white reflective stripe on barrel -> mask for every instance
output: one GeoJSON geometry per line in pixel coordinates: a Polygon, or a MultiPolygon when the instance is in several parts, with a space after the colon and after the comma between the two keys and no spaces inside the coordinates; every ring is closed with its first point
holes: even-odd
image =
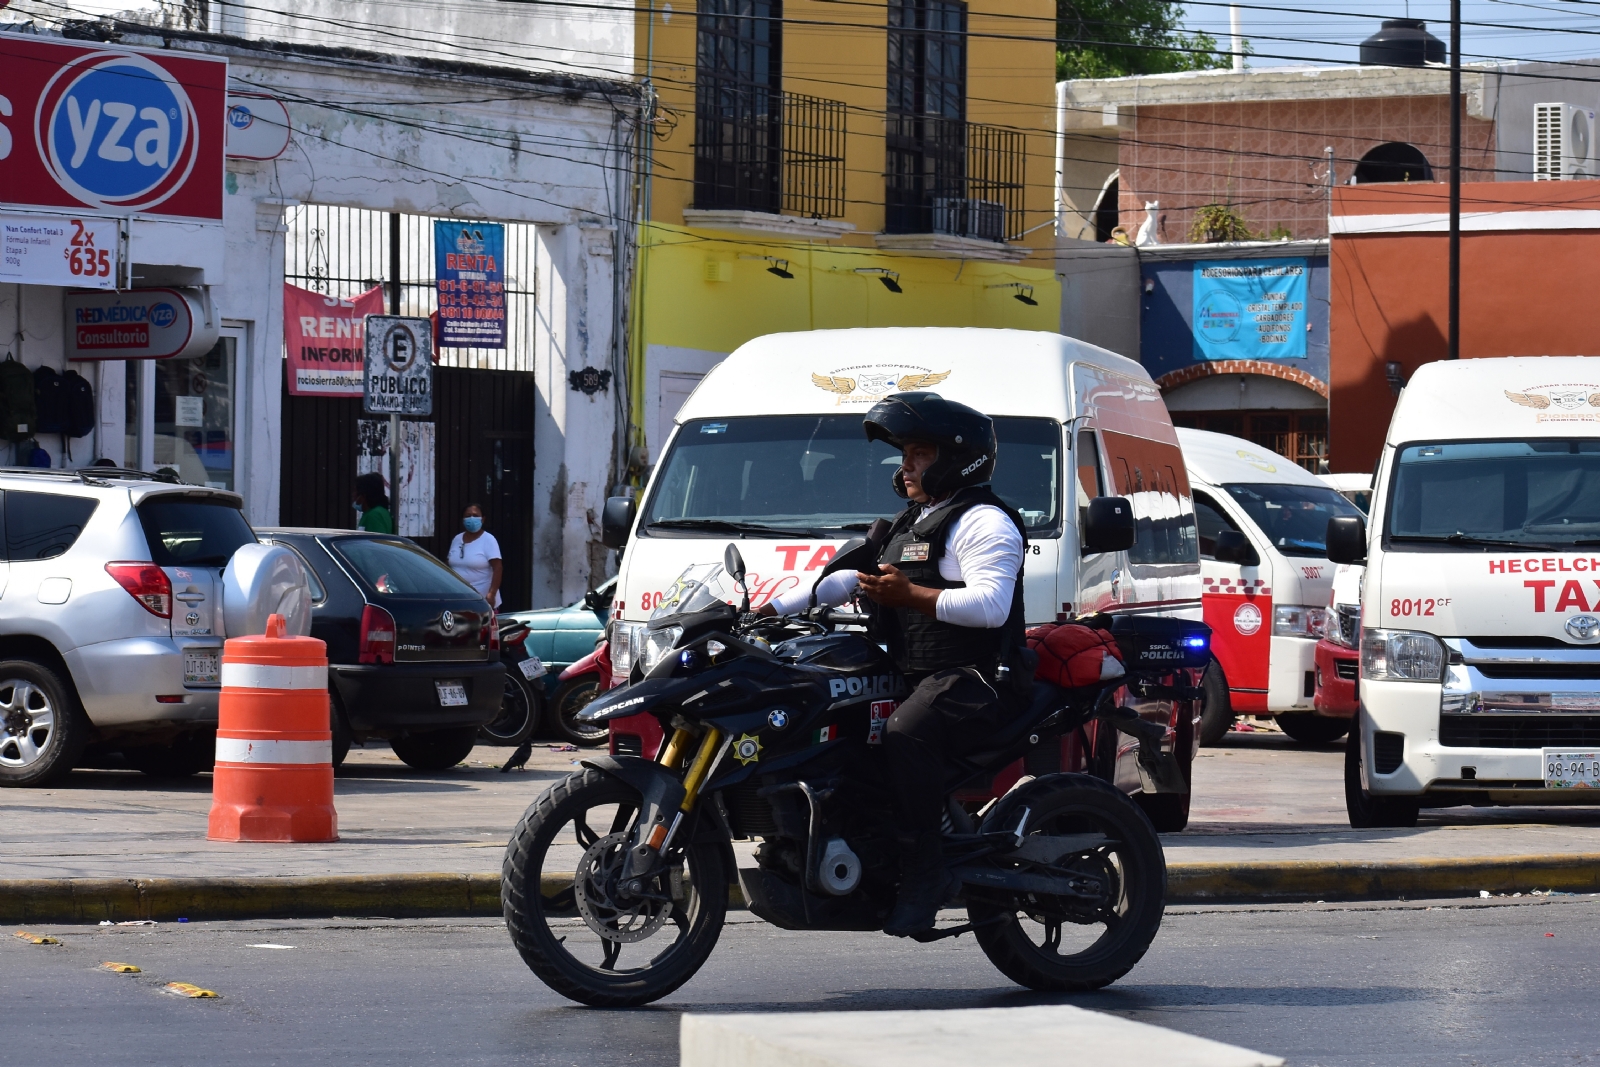
{"type": "Polygon", "coordinates": [[[221,685],[225,688],[272,689],[283,690],[311,690],[327,688],[327,666],[290,666],[224,662],[221,666],[221,685]]]}
{"type": "Polygon", "coordinates": [[[269,764],[331,764],[332,740],[302,741],[229,738],[216,737],[216,762],[222,763],[269,764]]]}

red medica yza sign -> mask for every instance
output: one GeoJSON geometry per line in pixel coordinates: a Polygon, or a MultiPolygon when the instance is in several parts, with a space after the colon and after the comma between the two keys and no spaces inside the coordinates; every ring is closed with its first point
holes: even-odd
{"type": "Polygon", "coordinates": [[[287,358],[287,379],[290,395],[362,397],[364,378],[364,317],[385,312],[384,288],[380,285],[351,298],[338,298],[284,284],[284,330],[287,358]]]}
{"type": "Polygon", "coordinates": [[[221,220],[223,196],[227,65],[225,60],[0,33],[0,202],[32,208],[221,220]]]}

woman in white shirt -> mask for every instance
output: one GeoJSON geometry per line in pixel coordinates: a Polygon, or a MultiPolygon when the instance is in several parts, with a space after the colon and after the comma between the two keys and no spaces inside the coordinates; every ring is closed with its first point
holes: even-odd
{"type": "Polygon", "coordinates": [[[447,562],[458,575],[488,600],[492,607],[498,609],[501,603],[499,592],[503,574],[503,566],[500,548],[494,536],[483,529],[483,512],[477,504],[470,504],[463,512],[463,532],[456,535],[450,545],[447,562]]]}

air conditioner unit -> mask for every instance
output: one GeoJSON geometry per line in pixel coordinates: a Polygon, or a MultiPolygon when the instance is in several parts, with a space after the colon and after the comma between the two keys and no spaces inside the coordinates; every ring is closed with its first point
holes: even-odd
{"type": "Polygon", "coordinates": [[[1592,178],[1596,175],[1594,155],[1595,110],[1565,103],[1537,103],[1534,112],[1533,176],[1535,180],[1568,180],[1592,178]]]}

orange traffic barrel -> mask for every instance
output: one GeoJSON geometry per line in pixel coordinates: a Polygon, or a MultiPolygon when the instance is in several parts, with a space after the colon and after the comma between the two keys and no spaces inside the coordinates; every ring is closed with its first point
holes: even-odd
{"type": "Polygon", "coordinates": [[[208,839],[230,841],[328,842],[338,840],[333,778],[326,649],[324,641],[304,636],[286,636],[284,617],[274,614],[268,620],[266,634],[227,639],[222,660],[220,704],[208,839]]]}

